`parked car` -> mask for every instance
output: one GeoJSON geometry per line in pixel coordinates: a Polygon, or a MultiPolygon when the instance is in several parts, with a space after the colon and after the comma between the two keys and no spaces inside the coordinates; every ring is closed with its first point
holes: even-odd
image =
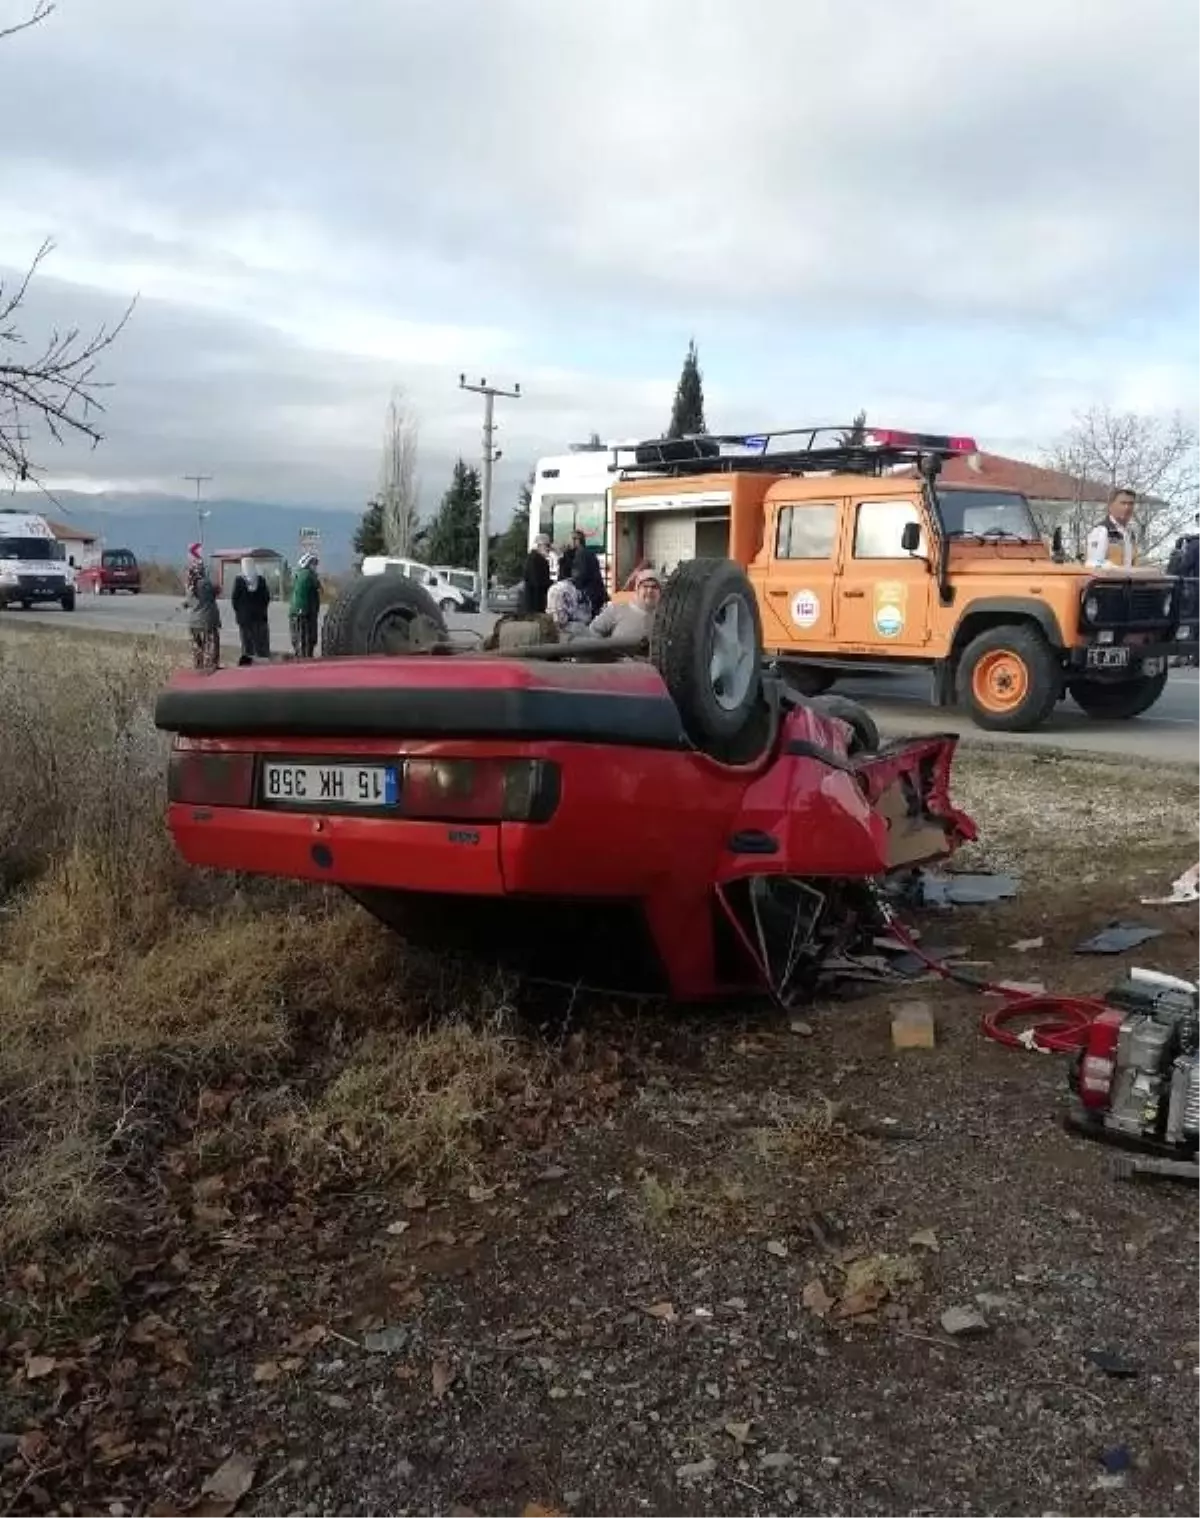
{"type": "Polygon", "coordinates": [[[135,555],[130,549],[112,549],[103,551],[97,564],[83,568],[77,574],[77,585],[82,590],[89,590],[96,595],[116,595],[119,591],[135,595],[141,592],[141,570],[135,555]]]}
{"type": "Polygon", "coordinates": [[[384,574],[398,575],[426,588],[433,599],[443,612],[475,613],[480,610],[478,597],[473,593],[448,580],[440,571],[421,562],[396,556],[373,555],[363,558],[361,572],[364,577],[372,577],[384,574]]]}

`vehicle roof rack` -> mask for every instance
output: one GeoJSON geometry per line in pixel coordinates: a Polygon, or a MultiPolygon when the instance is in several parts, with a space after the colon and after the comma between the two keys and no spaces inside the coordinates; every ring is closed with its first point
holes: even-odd
{"type": "Polygon", "coordinates": [[[944,458],[979,452],[975,440],[969,438],[868,427],[856,436],[853,424],[805,427],[753,434],[699,434],[676,439],[659,438],[615,448],[612,470],[626,476],[755,472],[759,473],[798,474],[834,471],[872,475],[903,464],[916,464],[925,472],[936,474],[944,458]],[[623,453],[633,453],[633,463],[620,460],[623,453]]]}

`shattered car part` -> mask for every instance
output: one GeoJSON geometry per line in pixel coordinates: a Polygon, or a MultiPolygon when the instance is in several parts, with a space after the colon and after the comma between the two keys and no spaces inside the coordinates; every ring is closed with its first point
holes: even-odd
{"type": "Polygon", "coordinates": [[[1009,874],[973,873],[949,873],[923,869],[919,874],[919,904],[927,906],[963,906],[984,905],[1016,896],[1018,888],[1016,879],[1009,874]]]}
{"type": "Polygon", "coordinates": [[[1161,935],[1163,930],[1133,923],[1114,921],[1075,948],[1074,953],[1085,955],[1113,955],[1126,952],[1161,935]]]}

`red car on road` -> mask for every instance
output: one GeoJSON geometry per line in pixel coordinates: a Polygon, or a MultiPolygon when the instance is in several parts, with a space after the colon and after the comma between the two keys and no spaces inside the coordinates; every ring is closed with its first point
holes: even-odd
{"type": "Polygon", "coordinates": [[[141,572],[136,556],[128,549],[103,550],[99,563],[82,569],[77,573],[77,585],[80,591],[88,591],[97,595],[116,595],[119,591],[135,595],[141,592],[141,572]]]}
{"type": "Polygon", "coordinates": [[[402,577],[380,576],[355,583],[330,610],[321,660],[178,674],[157,701],[156,722],[172,735],[168,823],[183,857],[194,865],[337,884],[389,925],[424,943],[462,944],[556,979],[703,998],[756,988],[794,996],[872,915],[870,885],[891,870],[947,855],[975,830],[948,798],[954,737],[928,737],[879,747],[869,718],[851,703],[792,695],[763,668],[756,598],[742,570],[726,559],[683,563],[665,587],[647,657],[613,642],[535,643],[506,652],[456,647],[427,591],[402,577]]]}

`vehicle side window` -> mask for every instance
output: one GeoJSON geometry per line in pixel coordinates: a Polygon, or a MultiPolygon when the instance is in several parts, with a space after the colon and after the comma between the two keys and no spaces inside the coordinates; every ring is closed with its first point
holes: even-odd
{"type": "Polygon", "coordinates": [[[811,560],[828,559],[833,556],[837,535],[838,505],[829,503],[782,506],[779,511],[776,542],[776,559],[811,560]]]}
{"type": "MultiPolygon", "coordinates": [[[[853,557],[860,559],[907,559],[911,557],[900,545],[905,524],[922,521],[915,502],[899,500],[861,502],[857,504],[853,550],[853,557]]],[[[920,551],[925,551],[924,535],[920,551]]]]}

